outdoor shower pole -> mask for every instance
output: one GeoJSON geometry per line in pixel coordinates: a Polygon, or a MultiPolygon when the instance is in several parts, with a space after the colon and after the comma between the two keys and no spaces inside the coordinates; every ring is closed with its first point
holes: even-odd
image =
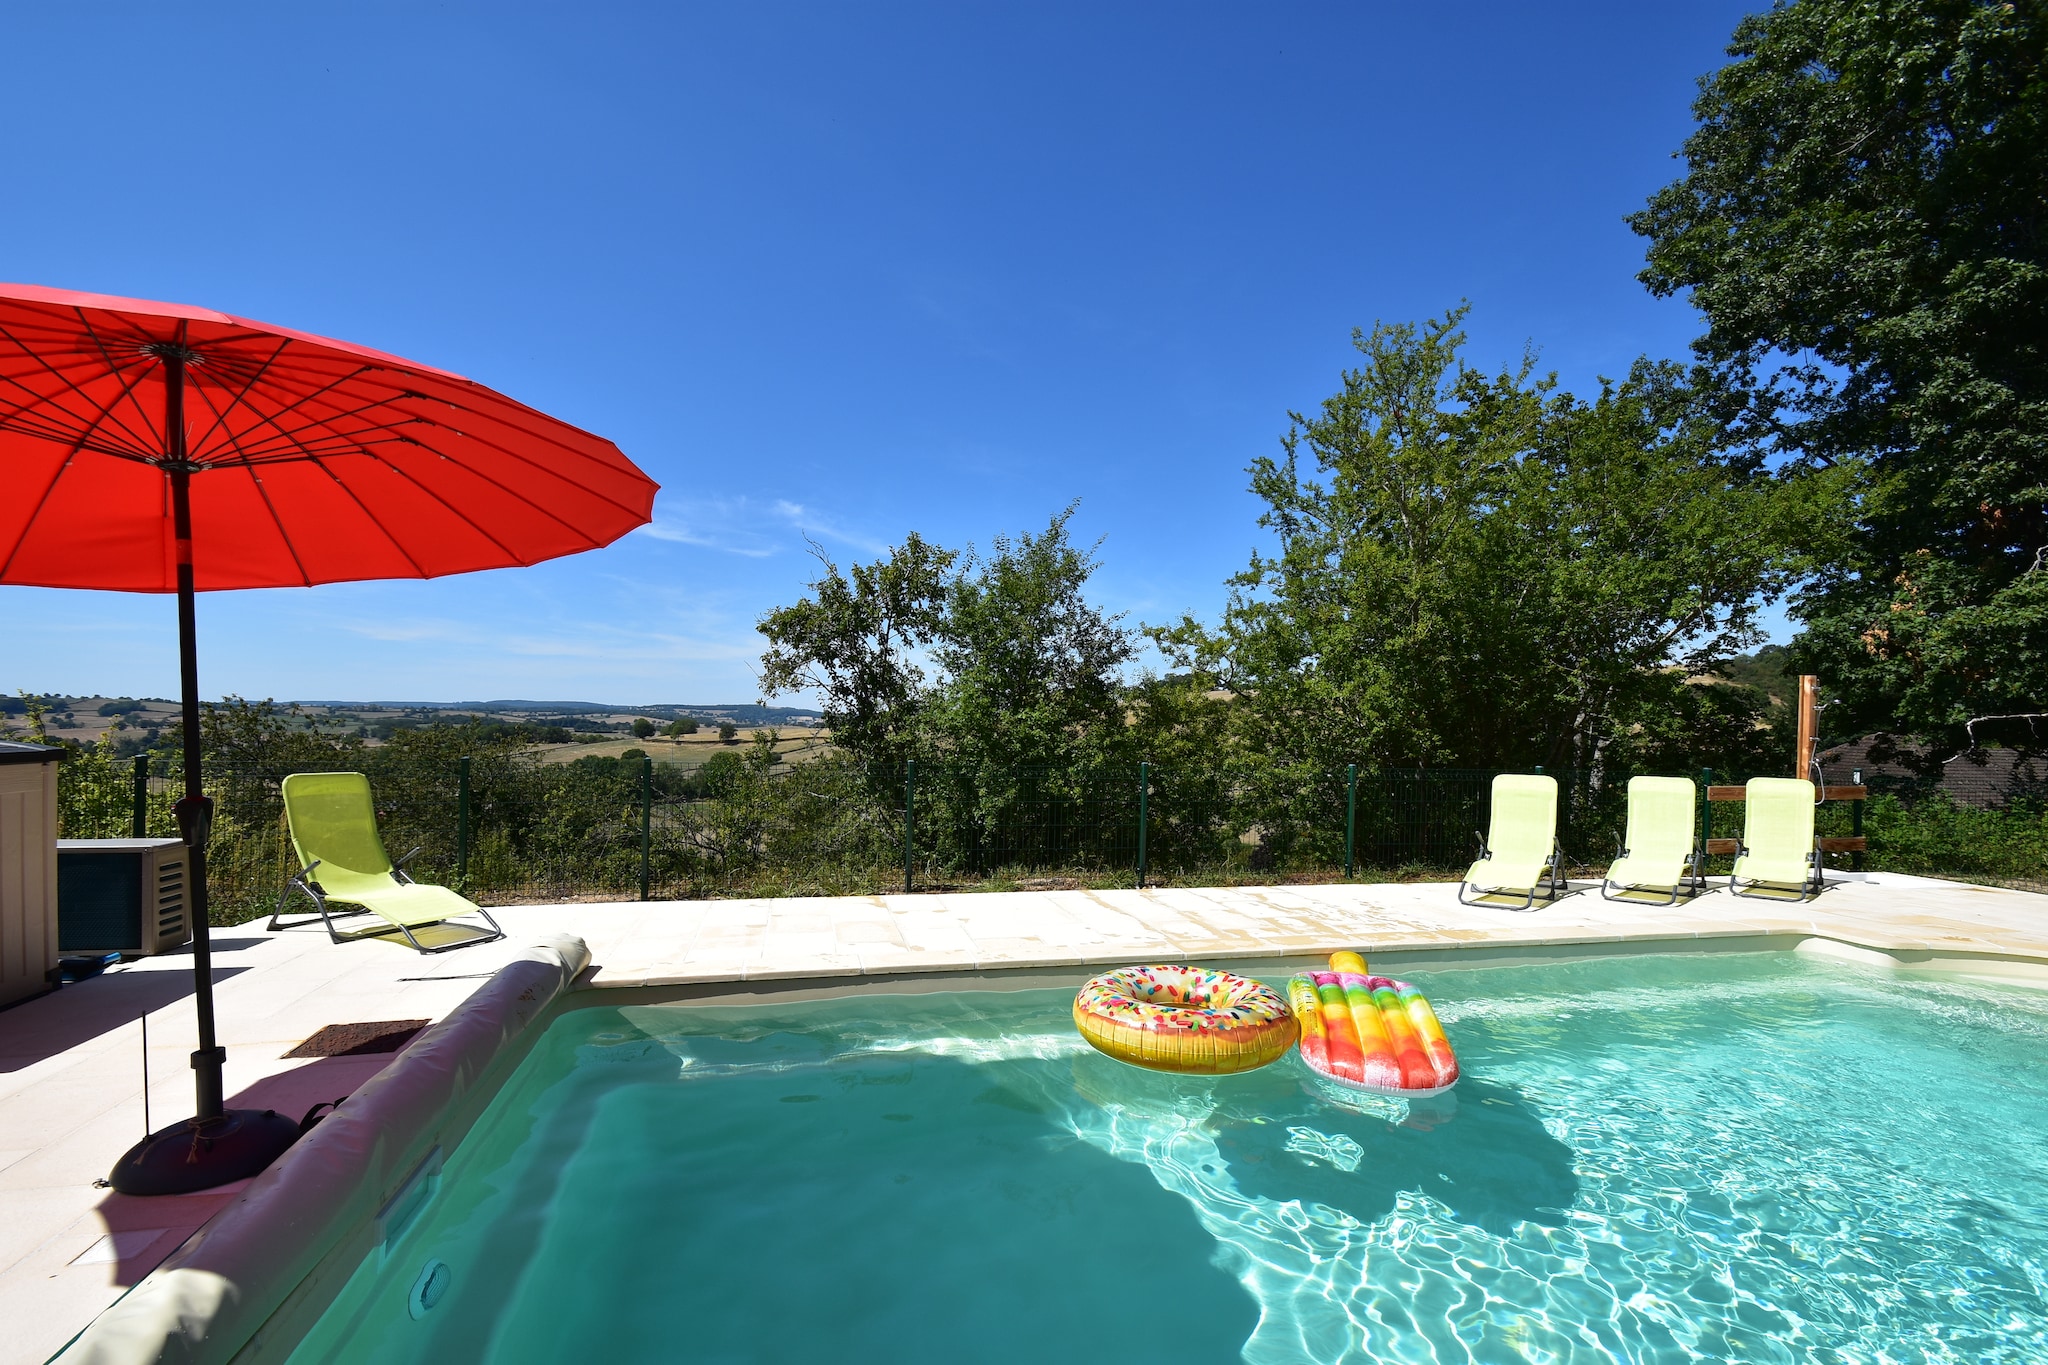
{"type": "Polygon", "coordinates": [[[1798,698],[1795,747],[1795,778],[1810,780],[1813,775],[1811,771],[1816,735],[1816,697],[1818,680],[1816,675],[1800,675],[1798,679],[1798,698]]]}
{"type": "MultiPolygon", "coordinates": [[[[1864,832],[1864,813],[1865,801],[1863,797],[1858,797],[1851,805],[1851,835],[1860,839],[1864,832]]],[[[1864,867],[1864,853],[1860,848],[1852,852],[1852,870],[1860,872],[1864,867]]],[[[1864,782],[1864,771],[1859,768],[1852,772],[1852,784],[1861,788],[1864,782]]]]}

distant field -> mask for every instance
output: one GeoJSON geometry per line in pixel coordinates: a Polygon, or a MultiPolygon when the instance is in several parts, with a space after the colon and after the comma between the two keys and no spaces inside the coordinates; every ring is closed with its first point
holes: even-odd
{"type": "MultiPolygon", "coordinates": [[[[743,732],[731,741],[720,741],[714,727],[679,739],[618,737],[596,742],[537,746],[534,750],[548,763],[565,763],[589,756],[618,757],[636,748],[657,762],[697,767],[720,751],[744,751],[751,745],[751,732],[743,732]]],[[[778,731],[777,756],[780,761],[794,763],[817,757],[831,748],[829,731],[805,729],[778,731]]]]}
{"type": "MultiPolygon", "coordinates": [[[[63,698],[46,708],[45,731],[52,740],[62,739],[82,744],[97,743],[119,723],[123,728],[119,733],[142,734],[178,720],[178,703],[159,699],[141,701],[138,710],[119,716],[100,716],[97,709],[115,699],[96,696],[63,698]]],[[[26,714],[11,714],[0,718],[11,733],[7,738],[25,738],[28,725],[26,714]]]]}
{"type": "MultiPolygon", "coordinates": [[[[829,733],[815,725],[815,718],[792,708],[746,707],[651,707],[645,710],[525,710],[518,704],[464,708],[403,703],[346,706],[327,703],[299,703],[299,726],[330,734],[355,734],[374,747],[393,726],[413,728],[481,720],[516,724],[557,726],[587,738],[574,742],[540,746],[548,762],[568,762],[589,755],[615,756],[635,747],[662,761],[696,766],[723,748],[745,746],[755,728],[776,728],[782,737],[776,752],[789,761],[801,761],[829,748],[829,733]],[[629,733],[633,721],[643,717],[662,727],[686,713],[698,719],[700,730],[690,737],[637,739],[629,733]],[[734,741],[720,741],[717,732],[721,721],[734,723],[739,731],[734,741]],[[748,723],[759,716],[771,717],[766,727],[748,723]]],[[[111,735],[129,748],[140,749],[178,719],[178,705],[170,700],[70,696],[43,698],[48,738],[89,746],[111,735]],[[123,714],[102,716],[101,706],[125,706],[123,714]]],[[[0,716],[0,737],[27,738],[29,720],[20,710],[0,716]]],[[[293,702],[276,703],[279,712],[288,711],[293,702]]]]}

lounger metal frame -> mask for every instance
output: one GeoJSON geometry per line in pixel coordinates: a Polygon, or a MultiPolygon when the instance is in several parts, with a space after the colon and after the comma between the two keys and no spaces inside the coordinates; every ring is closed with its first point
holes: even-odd
{"type": "MultiPolygon", "coordinates": [[[[1634,899],[1614,893],[1639,891],[1643,888],[1615,883],[1603,876],[1602,889],[1603,899],[1654,906],[1674,906],[1684,894],[1689,900],[1709,890],[1705,875],[1701,870],[1705,855],[1701,847],[1695,846],[1682,866],[1681,879],[1672,888],[1668,899],[1663,901],[1634,899]]],[[[1629,850],[1617,845],[1616,862],[1629,856],[1629,850]]]]}
{"type": "MultiPolygon", "coordinates": [[[[505,932],[483,906],[473,906],[492,930],[488,935],[430,947],[419,942],[412,932],[413,926],[386,922],[380,927],[341,932],[335,928],[334,918],[375,914],[367,908],[332,910],[326,893],[312,875],[322,860],[315,859],[290,877],[287,885],[280,893],[267,931],[310,925],[316,917],[323,923],[335,943],[402,933],[409,945],[422,953],[437,953],[494,941],[506,937],[505,932]],[[314,901],[318,913],[290,921],[283,920],[285,902],[295,889],[314,901]]],[[[403,866],[422,850],[418,846],[392,865],[391,874],[401,884],[415,884],[403,866]]],[[[455,923],[453,917],[418,926],[455,923]]]]}
{"type": "MultiPolygon", "coordinates": [[[[1745,883],[1730,874],[1729,891],[1739,897],[1784,903],[1794,903],[1822,893],[1826,888],[1824,861],[1820,838],[1816,835],[1813,849],[1806,855],[1810,877],[1798,884],[1797,892],[1782,894],[1787,885],[1750,878],[1746,884],[1755,889],[1748,891],[1741,889],[1745,883]],[[1781,894],[1764,894],[1768,888],[1778,888],[1781,894]]],[[[1736,859],[1746,856],[1749,852],[1747,844],[1738,841],[1736,859]]]]}
{"type": "MultiPolygon", "coordinates": [[[[1476,885],[1468,879],[1461,881],[1458,892],[1460,904],[1527,911],[1533,910],[1539,894],[1548,904],[1569,890],[1569,881],[1560,874],[1563,858],[1561,844],[1553,837],[1553,850],[1548,860],[1539,873],[1537,885],[1530,887],[1522,905],[1502,905],[1498,902],[1466,897],[1468,887],[1481,897],[1503,894],[1499,891],[1478,892],[1476,885]]],[[[1480,861],[1490,860],[1494,853],[1488,846],[1484,835],[1475,831],[1480,840],[1480,861]]]]}

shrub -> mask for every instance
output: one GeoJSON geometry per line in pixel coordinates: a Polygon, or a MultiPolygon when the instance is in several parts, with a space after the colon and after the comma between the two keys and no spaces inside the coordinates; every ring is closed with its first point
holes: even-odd
{"type": "Polygon", "coordinates": [[[1956,879],[1988,881],[2040,881],[2048,878],[2048,804],[2027,800],[2002,808],[1988,809],[1957,804],[1943,791],[1909,805],[1890,795],[1875,795],[1866,807],[1865,832],[1870,842],[1870,865],[1881,870],[1956,879]]]}

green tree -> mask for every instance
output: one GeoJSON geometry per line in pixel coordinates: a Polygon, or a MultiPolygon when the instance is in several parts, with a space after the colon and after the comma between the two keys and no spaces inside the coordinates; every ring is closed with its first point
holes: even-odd
{"type": "Polygon", "coordinates": [[[1121,671],[1134,655],[1134,633],[1089,600],[1085,589],[1098,564],[1093,550],[1074,546],[1067,531],[1075,506],[1069,505],[1037,535],[997,536],[986,556],[970,551],[946,595],[943,620],[932,652],[945,678],[925,718],[933,749],[973,766],[1060,765],[1092,760],[1123,735],[1125,715],[1121,671]]]}
{"type": "Polygon", "coordinates": [[[824,570],[800,602],[768,613],[757,626],[769,644],[762,658],[760,681],[765,698],[810,689],[818,694],[837,746],[867,762],[896,762],[912,754],[916,723],[927,700],[928,678],[921,656],[937,638],[956,552],[931,545],[913,533],[883,560],[843,571],[814,546],[824,570]]]}
{"type": "Polygon", "coordinates": [[[656,726],[652,720],[644,717],[637,717],[631,723],[631,732],[636,738],[645,739],[652,737],[656,731],[656,726]]]}
{"type": "Polygon", "coordinates": [[[662,732],[669,738],[677,738],[696,733],[699,727],[698,722],[693,718],[684,717],[673,720],[662,732]]]}
{"type": "MultiPolygon", "coordinates": [[[[293,772],[331,770],[343,766],[364,748],[354,736],[323,734],[305,724],[305,712],[295,703],[281,710],[272,699],[254,702],[230,695],[217,705],[204,702],[201,712],[201,734],[204,765],[209,775],[274,782],[293,772]]],[[[182,751],[182,722],[164,728],[157,747],[174,758],[182,751]]]]}
{"type": "Polygon", "coordinates": [[[1810,481],[1782,484],[1719,446],[1718,427],[1674,367],[1642,363],[1587,403],[1534,376],[1530,363],[1488,377],[1460,362],[1462,308],[1422,326],[1382,324],[1353,338],[1364,360],[1313,415],[1294,414],[1279,457],[1257,459],[1248,472],[1277,545],[1233,579],[1231,601],[1214,629],[1188,618],[1153,635],[1170,657],[1239,697],[1233,712],[1246,749],[1278,764],[1330,769],[1351,761],[1380,766],[1595,766],[1644,726],[1696,708],[1686,680],[1751,639],[1759,599],[1784,585],[1795,564],[1782,547],[1785,518],[1823,490],[1810,481]]]}
{"type": "Polygon", "coordinates": [[[1120,670],[1133,654],[1133,633],[1088,600],[1085,589],[1097,560],[1068,537],[1072,506],[1052,518],[1043,533],[997,537],[987,554],[943,550],[914,535],[882,561],[842,572],[832,564],[801,603],[769,614],[759,626],[770,643],[762,663],[762,687],[770,697],[808,687],[820,693],[836,745],[866,762],[892,764],[911,757],[942,757],[966,766],[1069,765],[1124,729],[1120,670]]]}
{"type": "Polygon", "coordinates": [[[1741,21],[1728,50],[1734,61],[1702,80],[1682,178],[1661,191],[1630,222],[1649,242],[1645,283],[1660,296],[1687,292],[1707,325],[1694,348],[1725,394],[1723,413],[1743,437],[1774,444],[1803,464],[1849,468],[1864,477],[1851,529],[1795,608],[1807,627],[1794,652],[1847,706],[1832,726],[1904,728],[1958,739],[1968,716],[2048,709],[2048,285],[2043,209],[2048,193],[2048,10],[2036,0],[1798,0],[1741,21]]]}

